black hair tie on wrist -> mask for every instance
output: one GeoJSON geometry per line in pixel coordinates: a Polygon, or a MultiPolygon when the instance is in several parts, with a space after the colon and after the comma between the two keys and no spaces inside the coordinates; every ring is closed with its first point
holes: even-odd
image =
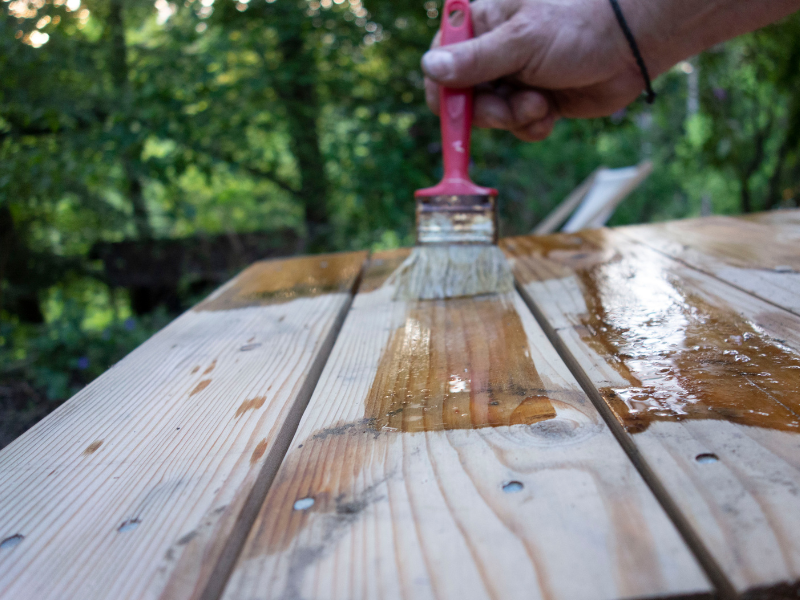
{"type": "Polygon", "coordinates": [[[609,0],[619,24],[630,47],[645,83],[646,96],[645,101],[650,104],[654,102],[656,95],[652,87],[648,71],[632,33],[624,17],[617,0],[609,0]]]}

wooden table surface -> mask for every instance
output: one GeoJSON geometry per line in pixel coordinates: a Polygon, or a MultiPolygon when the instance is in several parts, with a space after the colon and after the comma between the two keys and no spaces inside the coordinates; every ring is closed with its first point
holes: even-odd
{"type": "Polygon", "coordinates": [[[257,263],[165,328],[0,453],[0,599],[287,599],[471,599],[800,598],[800,211],[779,211],[742,218],[720,217],[549,236],[508,238],[500,242],[514,268],[518,291],[500,296],[416,303],[395,301],[385,280],[409,251],[343,253],[257,263]]]}

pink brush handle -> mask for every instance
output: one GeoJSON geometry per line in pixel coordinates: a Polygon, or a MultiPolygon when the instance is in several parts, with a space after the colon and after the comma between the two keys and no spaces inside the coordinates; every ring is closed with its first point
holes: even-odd
{"type": "MultiPolygon", "coordinates": [[[[469,180],[468,174],[470,151],[470,136],[472,121],[472,112],[473,92],[472,88],[457,89],[440,87],[440,117],[444,163],[444,180],[469,180]]],[[[468,0],[446,0],[443,10],[441,25],[441,45],[443,46],[468,40],[473,37],[473,29],[469,4],[468,0]],[[456,10],[464,14],[458,26],[452,25],[450,17],[456,10]]]]}

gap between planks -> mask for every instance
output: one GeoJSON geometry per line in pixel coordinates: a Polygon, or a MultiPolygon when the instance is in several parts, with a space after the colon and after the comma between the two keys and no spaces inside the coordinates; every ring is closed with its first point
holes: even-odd
{"type": "MultiPolygon", "coordinates": [[[[587,346],[585,355],[576,336],[580,336],[587,345],[586,335],[599,335],[601,341],[606,339],[600,331],[606,331],[605,327],[599,325],[607,325],[610,331],[614,331],[614,318],[621,319],[622,317],[603,317],[607,309],[613,316],[614,310],[622,308],[624,311],[628,305],[626,302],[617,302],[612,295],[608,301],[611,304],[605,304],[606,300],[597,300],[593,294],[601,294],[591,286],[595,280],[585,284],[589,291],[576,289],[572,292],[570,286],[555,283],[561,281],[560,277],[574,278],[576,273],[595,273],[590,271],[593,265],[618,264],[610,260],[611,254],[604,254],[612,251],[621,252],[622,258],[630,262],[626,263],[624,260],[620,264],[625,265],[629,270],[636,265],[636,260],[627,258],[629,254],[638,252],[636,248],[640,248],[643,254],[651,254],[655,266],[661,265],[661,271],[668,272],[680,282],[691,282],[686,289],[695,291],[679,292],[685,294],[697,293],[697,290],[704,290],[701,283],[704,277],[711,286],[706,293],[718,298],[717,302],[723,302],[719,306],[723,310],[727,306],[737,306],[736,312],[732,313],[735,324],[740,317],[758,324],[753,327],[766,327],[766,335],[772,336],[779,344],[784,344],[784,340],[777,338],[786,337],[789,334],[788,323],[784,325],[772,324],[768,318],[768,312],[761,319],[761,313],[758,313],[758,304],[769,304],[770,309],[775,303],[768,303],[751,290],[744,290],[721,277],[706,272],[705,270],[686,263],[667,253],[661,252],[638,240],[630,240],[630,236],[622,235],[622,232],[606,230],[597,232],[595,236],[589,236],[585,242],[592,249],[576,248],[581,245],[573,238],[565,238],[564,236],[552,236],[551,241],[561,239],[561,242],[552,241],[552,249],[547,238],[541,239],[539,245],[531,237],[530,248],[546,248],[547,250],[540,250],[545,253],[541,256],[531,250],[521,251],[513,249],[509,255],[518,258],[526,256],[526,252],[531,251],[531,273],[533,276],[530,280],[527,278],[527,271],[516,272],[523,279],[518,279],[518,287],[531,311],[564,361],[601,413],[621,445],[679,529],[724,597],[738,597],[736,590],[749,598],[752,597],[784,597],[782,594],[793,590],[788,588],[797,584],[785,583],[787,580],[782,579],[787,576],[792,579],[791,568],[788,561],[786,566],[762,567],[766,559],[771,566],[768,557],[773,549],[767,542],[759,538],[759,542],[763,545],[763,553],[746,552],[744,557],[729,554],[738,546],[720,547],[719,536],[714,529],[715,523],[718,527],[725,527],[725,538],[739,538],[739,543],[749,545],[748,538],[741,537],[749,522],[745,518],[736,516],[738,513],[732,515],[723,514],[718,517],[708,516],[702,511],[713,511],[714,508],[722,508],[724,513],[724,503],[732,492],[726,488],[717,493],[717,490],[709,490],[711,494],[707,503],[703,502],[696,510],[694,505],[687,505],[687,497],[681,491],[683,488],[674,486],[680,482],[679,471],[676,471],[668,459],[672,458],[666,445],[662,449],[658,440],[658,434],[654,434],[656,437],[646,438],[644,434],[641,440],[634,441],[634,434],[644,429],[632,429],[631,421],[621,422],[618,408],[614,408],[613,401],[609,401],[603,397],[607,393],[605,385],[622,386],[621,383],[611,383],[615,379],[611,372],[620,371],[624,375],[622,369],[627,367],[629,358],[632,361],[640,357],[633,351],[634,356],[626,356],[618,370],[614,362],[604,367],[597,367],[598,370],[593,370],[592,364],[598,359],[599,364],[607,365],[601,359],[607,355],[607,352],[612,352],[611,358],[614,358],[613,349],[596,349],[599,354],[595,359],[591,348],[587,346]],[[602,302],[600,310],[595,307],[596,312],[589,312],[595,319],[600,318],[599,323],[574,320],[579,311],[586,311],[586,307],[580,308],[584,299],[588,304],[602,302]],[[781,569],[787,569],[781,579],[774,579],[777,585],[759,585],[758,579],[763,578],[764,583],[770,582],[774,576],[771,573],[781,573],[781,569]],[[735,300],[729,300],[733,304],[725,304],[728,300],[721,300],[730,296],[739,297],[735,300]],[[667,468],[666,475],[659,470],[657,473],[654,466],[667,468]],[[562,268],[573,275],[566,277],[558,270],[562,268]],[[534,282],[541,282],[540,287],[531,287],[529,290],[528,286],[534,282]],[[552,263],[547,259],[550,250],[553,251],[552,263]],[[597,240],[605,240],[607,236],[610,241],[604,245],[597,240]],[[567,304],[563,307],[557,304],[559,299],[567,304]],[[547,287],[546,282],[553,281],[553,287],[547,287]],[[616,233],[617,243],[614,243],[612,234],[616,233]],[[667,459],[667,462],[662,465],[661,458],[667,459]],[[620,248],[627,247],[625,253],[620,248]],[[640,441],[646,444],[640,447],[640,441]],[[532,265],[538,265],[538,270],[532,265]],[[683,273],[679,271],[682,269],[686,271],[683,273]],[[601,370],[605,368],[608,373],[601,370]],[[752,572],[749,569],[756,569],[752,572]],[[620,242],[625,242],[624,246],[620,242]],[[606,319],[610,319],[607,324],[606,319]]],[[[767,495],[771,491],[779,495],[782,489],[771,478],[768,482],[760,482],[755,476],[744,474],[739,482],[738,475],[730,473],[733,483],[731,489],[741,489],[741,493],[749,498],[760,491],[767,495]],[[734,484],[740,484],[740,488],[735,488],[734,484]],[[761,483],[767,486],[762,488],[761,483]]],[[[603,285],[609,285],[605,277],[612,277],[609,273],[615,273],[622,283],[621,288],[616,293],[621,299],[627,295],[626,290],[631,291],[633,283],[627,284],[625,281],[633,276],[624,267],[618,267],[617,271],[600,271],[592,276],[604,281],[603,285]]],[[[733,419],[730,428],[751,425],[751,422],[738,420],[740,417],[713,416],[712,419],[722,419],[722,421],[708,421],[708,427],[696,431],[719,431],[719,428],[714,429],[713,424],[733,419]]],[[[726,452],[733,458],[737,449],[743,450],[744,446],[738,445],[734,436],[732,443],[735,446],[732,449],[720,445],[720,442],[730,438],[718,438],[716,447],[726,452]]],[[[793,323],[796,331],[797,316],[783,306],[778,305],[781,315],[785,315],[785,320],[793,323]]],[[[702,443],[708,443],[711,450],[715,449],[715,442],[712,436],[708,439],[704,437],[695,438],[702,443]]],[[[649,298],[646,294],[640,298],[634,294],[631,306],[637,306],[649,298]]],[[[721,355],[726,346],[718,346],[713,337],[709,347],[716,349],[721,355]]],[[[794,341],[788,342],[788,345],[797,349],[797,336],[790,334],[790,338],[794,341]]],[[[674,289],[683,290],[682,284],[669,282],[668,289],[673,289],[671,286],[675,286],[674,289]]],[[[630,385],[656,385],[652,382],[659,379],[648,378],[649,383],[631,383],[630,385]]],[[[779,426],[780,422],[759,425],[768,429],[779,426]]],[[[791,549],[783,550],[783,546],[780,546],[780,552],[789,553],[785,560],[791,561],[791,549]]],[[[780,403],[779,399],[773,398],[772,400],[791,413],[791,408],[780,403]]],[[[702,485],[698,488],[691,487],[687,491],[688,494],[694,493],[696,496],[702,485]]],[[[760,334],[747,333],[744,339],[751,339],[746,337],[747,335],[757,336],[753,338],[758,342],[760,334]]],[[[724,331],[728,321],[723,320],[729,317],[720,317],[724,331]]],[[[632,372],[641,378],[641,369],[638,367],[632,372]]],[[[790,526],[793,522],[788,516],[783,525],[790,526]]],[[[661,313],[656,312],[651,318],[656,320],[657,323],[661,313]]],[[[640,269],[644,264],[644,258],[640,255],[639,265],[640,269]]],[[[758,459],[753,458],[747,468],[751,468],[758,459]]],[[[787,423],[789,427],[798,427],[796,422],[787,423]]],[[[731,376],[735,376],[740,372],[733,368],[731,376]]],[[[690,416],[685,427],[690,427],[692,421],[690,416]]],[[[700,346],[695,346],[688,349],[695,352],[700,346]]],[[[752,519],[757,520],[758,512],[752,515],[752,519]]],[[[646,429],[648,421],[645,419],[643,428],[646,429]]],[[[758,356],[771,356],[770,354],[758,354],[758,356]]],[[[655,349],[651,351],[655,357],[657,354],[655,349]]],[[[767,512],[770,509],[764,506],[763,511],[767,512]]],[[[736,352],[726,352],[724,354],[737,354],[736,352]]],[[[768,393],[758,388],[761,394],[768,393]]],[[[784,320],[779,314],[777,320],[784,320]]],[[[643,327],[650,327],[649,321],[643,327]]],[[[752,429],[752,431],[763,431],[762,429],[752,429]]],[[[702,343],[702,342],[689,342],[690,347],[693,343],[702,343]]],[[[759,411],[758,415],[768,415],[759,411]]],[[[724,474],[727,476],[732,466],[724,474]]],[[[508,249],[514,248],[511,242],[508,249]]],[[[758,350],[757,352],[766,352],[767,350],[758,350]]],[[[671,390],[667,386],[665,393],[671,390]]],[[[635,317],[630,321],[635,324],[635,317]]],[[[687,436],[692,429],[687,429],[687,436]]],[[[677,460],[681,453],[675,455],[677,460]]],[[[785,388],[775,388],[779,391],[785,388]]],[[[695,418],[705,418],[697,415],[695,418]]],[[[720,363],[720,365],[727,365],[727,363],[720,363]]],[[[793,475],[786,475],[793,479],[793,475]]],[[[614,397],[613,391],[609,392],[614,397]]],[[[718,480],[721,476],[716,475],[718,480]]]]}
{"type": "Polygon", "coordinates": [[[693,529],[654,472],[644,459],[640,452],[601,396],[589,377],[546,318],[531,296],[515,278],[515,284],[525,303],[559,356],[597,409],[616,439],[677,529],[716,589],[720,600],[734,600],[738,597],[733,586],[698,535],[693,529]]]}
{"type": "Polygon", "coordinates": [[[239,547],[282,459],[347,314],[368,257],[365,252],[258,262],[176,320],[0,453],[0,530],[0,537],[24,539],[17,549],[0,548],[0,596],[52,598],[213,598],[239,552],[239,547]],[[273,345],[254,352],[256,336],[266,334],[273,345]],[[288,316],[281,307],[298,300],[303,311],[288,316]],[[129,522],[138,529],[133,538],[116,537],[129,522]],[[287,338],[299,344],[289,352],[276,351],[287,338]],[[267,380],[273,375],[278,390],[267,380]]]}
{"type": "MultiPolygon", "coordinates": [[[[643,226],[630,226],[629,228],[623,227],[615,228],[616,231],[633,243],[641,245],[667,258],[695,271],[702,273],[736,289],[742,292],[750,295],[774,307],[791,314],[798,315],[797,312],[773,299],[767,294],[756,294],[753,290],[743,286],[731,279],[722,277],[711,268],[694,264],[687,259],[670,253],[658,245],[647,241],[647,238],[637,236],[630,231],[643,226]]],[[[704,219],[697,219],[698,222],[704,219]]]]}
{"type": "Polygon", "coordinates": [[[202,593],[198,596],[198,600],[217,600],[221,597],[228,580],[243,548],[248,535],[293,439],[299,424],[316,387],[359,288],[366,268],[370,261],[369,254],[362,263],[358,274],[350,291],[349,299],[345,302],[338,314],[311,367],[309,373],[276,437],[273,453],[275,458],[265,462],[251,490],[222,552],[202,593]]]}

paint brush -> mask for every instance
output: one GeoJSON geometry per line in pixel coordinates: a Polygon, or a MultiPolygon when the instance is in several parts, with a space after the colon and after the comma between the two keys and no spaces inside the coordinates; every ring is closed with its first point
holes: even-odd
{"type": "MultiPolygon", "coordinates": [[[[475,185],[469,178],[470,147],[473,95],[473,88],[457,89],[441,87],[439,101],[444,173],[442,181],[436,186],[415,191],[417,244],[410,255],[386,283],[396,286],[395,299],[413,300],[450,298],[507,292],[513,290],[513,278],[510,266],[497,244],[496,190],[475,185]]],[[[441,46],[466,41],[474,36],[468,0],[446,0],[441,23],[441,46]]]]}

